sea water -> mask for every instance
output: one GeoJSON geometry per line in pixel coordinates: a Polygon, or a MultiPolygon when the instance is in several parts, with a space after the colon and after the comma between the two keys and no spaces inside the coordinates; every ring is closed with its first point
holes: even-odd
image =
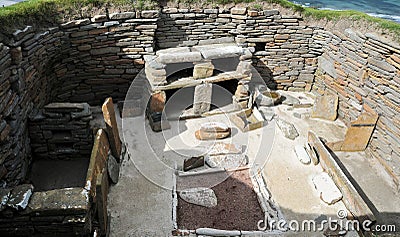
{"type": "Polygon", "coordinates": [[[367,13],[367,14],[378,17],[395,21],[400,23],[400,0],[289,0],[298,4],[309,7],[314,7],[319,9],[342,10],[355,10],[367,13]]]}

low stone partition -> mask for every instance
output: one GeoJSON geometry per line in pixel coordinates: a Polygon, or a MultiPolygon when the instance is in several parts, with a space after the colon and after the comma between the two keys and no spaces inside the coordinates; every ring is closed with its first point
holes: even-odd
{"type": "Polygon", "coordinates": [[[29,132],[32,150],[32,153],[34,160],[41,159],[77,159],[82,158],[87,159],[91,152],[93,141],[93,132],[90,126],[90,120],[93,119],[89,104],[85,103],[52,103],[44,106],[44,109],[29,122],[29,132]]]}
{"type": "Polygon", "coordinates": [[[392,177],[396,184],[400,185],[400,121],[398,117],[400,110],[400,45],[393,42],[387,42],[372,34],[362,34],[347,28],[343,33],[337,31],[333,32],[322,30],[315,30],[314,43],[319,44],[324,53],[318,60],[319,65],[313,90],[318,95],[324,94],[327,90],[339,95],[339,117],[348,123],[355,120],[364,111],[379,114],[379,119],[367,149],[367,154],[378,159],[392,177]]]}

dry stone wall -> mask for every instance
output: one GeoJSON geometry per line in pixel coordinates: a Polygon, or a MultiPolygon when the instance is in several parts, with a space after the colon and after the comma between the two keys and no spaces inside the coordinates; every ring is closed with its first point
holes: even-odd
{"type": "MultiPolygon", "coordinates": [[[[240,46],[249,48],[253,54],[253,64],[270,88],[299,91],[310,90],[313,86],[313,91],[320,94],[328,89],[340,95],[339,116],[347,121],[355,119],[362,110],[371,108],[381,114],[379,121],[368,150],[374,156],[381,160],[393,177],[400,177],[399,163],[400,121],[396,118],[399,111],[399,71],[400,57],[399,46],[384,42],[373,35],[363,35],[349,30],[344,33],[326,31],[321,28],[306,26],[300,17],[282,15],[276,10],[255,11],[243,8],[223,9],[180,9],[171,8],[160,11],[127,12],[96,16],[90,19],[76,20],[45,29],[38,29],[28,26],[4,37],[0,37],[0,185],[12,186],[24,179],[31,155],[30,142],[27,129],[28,125],[28,117],[34,118],[43,106],[51,102],[86,102],[92,105],[100,105],[110,95],[116,102],[123,100],[131,82],[144,66],[144,56],[151,55],[160,48],[197,45],[202,40],[233,38],[240,46]]],[[[142,88],[136,88],[139,94],[142,88]]],[[[134,98],[139,99],[141,94],[134,98]]]]}
{"type": "Polygon", "coordinates": [[[362,111],[376,111],[380,116],[377,125],[367,150],[368,154],[376,158],[382,163],[398,185],[400,176],[400,120],[398,116],[400,112],[400,45],[390,42],[383,41],[373,34],[362,34],[349,29],[342,32],[330,32],[322,30],[317,30],[314,35],[314,43],[320,45],[324,52],[318,60],[318,69],[313,90],[318,94],[322,94],[327,90],[334,92],[339,96],[339,117],[348,122],[356,119],[362,111]]]}
{"type": "Polygon", "coordinates": [[[30,145],[32,149],[32,154],[35,159],[80,159],[78,158],[88,159],[90,156],[93,144],[93,132],[89,124],[91,119],[93,119],[89,104],[85,103],[52,103],[45,106],[43,110],[40,113],[30,120],[29,127],[30,145]]]}
{"type": "Polygon", "coordinates": [[[57,28],[53,28],[43,31],[35,32],[33,27],[28,26],[25,28],[14,32],[14,34],[2,40],[0,44],[0,186],[8,185],[12,186],[24,179],[29,164],[30,150],[30,142],[28,137],[27,126],[28,117],[33,114],[46,103],[55,93],[53,86],[57,81],[57,77],[56,73],[59,66],[60,54],[62,48],[63,34],[59,32],[57,28]]]}
{"type": "Polygon", "coordinates": [[[253,64],[266,82],[272,88],[290,90],[310,90],[313,81],[317,63],[316,57],[322,53],[322,48],[313,48],[313,36],[314,28],[303,25],[301,17],[281,15],[278,10],[251,11],[245,8],[221,9],[183,9],[169,8],[163,10],[158,25],[156,33],[157,47],[162,48],[181,46],[192,46],[200,43],[207,44],[207,39],[217,39],[227,37],[234,37],[236,42],[245,47],[250,47],[253,52],[253,64]]]}

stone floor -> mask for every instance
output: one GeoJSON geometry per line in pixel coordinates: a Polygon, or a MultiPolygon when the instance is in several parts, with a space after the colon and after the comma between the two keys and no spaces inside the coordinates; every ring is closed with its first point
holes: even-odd
{"type": "MultiPolygon", "coordinates": [[[[173,228],[172,213],[172,192],[174,167],[181,167],[185,156],[195,155],[202,150],[198,147],[206,147],[211,144],[200,142],[194,138],[194,131],[203,123],[209,121],[220,121],[233,126],[224,114],[204,118],[178,121],[171,121],[171,129],[160,133],[155,133],[150,130],[147,121],[140,117],[118,120],[123,139],[127,144],[128,150],[131,154],[130,160],[125,159],[123,164],[119,183],[110,189],[108,208],[111,215],[111,231],[110,236],[170,236],[173,228]]],[[[293,109],[285,105],[280,105],[273,108],[278,117],[294,124],[300,136],[293,141],[284,137],[281,131],[275,125],[274,120],[263,128],[244,133],[234,127],[232,137],[225,140],[235,144],[246,145],[248,155],[253,169],[261,168],[272,197],[280,207],[287,221],[320,220],[330,217],[337,220],[337,212],[345,209],[343,202],[339,202],[333,205],[328,205],[321,201],[311,181],[312,177],[322,172],[322,167],[302,164],[297,158],[293,149],[295,145],[304,144],[307,139],[307,132],[311,129],[318,135],[330,141],[343,139],[346,129],[345,125],[339,120],[333,122],[307,118],[301,119],[293,116],[293,112],[307,114],[309,109],[293,109]]],[[[390,187],[382,175],[378,175],[368,162],[360,162],[364,157],[362,153],[351,153],[349,154],[339,154],[339,158],[346,157],[344,162],[349,171],[354,172],[354,177],[360,184],[379,210],[387,211],[399,209],[400,205],[395,206],[398,199],[391,191],[390,187]],[[371,182],[375,184],[379,193],[383,193],[386,201],[382,201],[373,186],[367,186],[371,182]],[[368,169],[368,175],[364,174],[368,169]]],[[[299,98],[302,103],[312,103],[311,96],[303,93],[289,93],[299,98]]],[[[287,232],[284,236],[304,236],[303,232],[287,232]]],[[[321,236],[321,231],[307,233],[307,236],[321,236]]],[[[356,232],[350,232],[346,236],[357,236],[356,232]]]]}

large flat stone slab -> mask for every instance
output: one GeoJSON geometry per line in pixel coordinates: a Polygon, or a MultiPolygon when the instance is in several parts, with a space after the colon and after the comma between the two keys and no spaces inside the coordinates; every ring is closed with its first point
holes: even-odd
{"type": "Polygon", "coordinates": [[[222,45],[214,45],[210,46],[206,45],[202,46],[197,46],[193,47],[194,49],[199,51],[205,60],[206,59],[210,59],[208,60],[214,59],[225,58],[238,57],[242,55],[244,51],[242,50],[244,49],[235,45],[226,45],[220,44],[222,45]]]}
{"type": "Polygon", "coordinates": [[[213,168],[214,168],[235,169],[245,165],[248,163],[248,159],[245,154],[229,154],[225,155],[207,156],[206,155],[205,161],[207,165],[213,168]]]}
{"type": "Polygon", "coordinates": [[[202,60],[202,56],[200,52],[180,52],[176,53],[170,53],[160,54],[157,60],[161,63],[164,64],[180,63],[191,62],[197,62],[202,60]]]}
{"type": "Polygon", "coordinates": [[[345,138],[341,147],[341,151],[361,151],[365,150],[368,144],[373,132],[378,119],[379,115],[366,112],[364,112],[356,120],[352,122],[346,133],[345,138]]]}
{"type": "Polygon", "coordinates": [[[64,189],[59,189],[41,192],[35,192],[32,196],[28,206],[30,212],[45,215],[58,215],[81,214],[86,214],[89,209],[89,197],[88,191],[83,188],[66,188],[64,189]]]}
{"type": "Polygon", "coordinates": [[[315,176],[312,180],[313,183],[316,189],[320,196],[321,200],[330,205],[335,203],[341,200],[343,196],[342,195],[340,191],[335,184],[331,178],[327,173],[322,173],[322,174],[315,176]]]}
{"type": "Polygon", "coordinates": [[[192,188],[183,190],[179,192],[179,196],[185,201],[189,203],[206,207],[213,207],[217,206],[217,198],[213,190],[208,188],[196,187],[198,188],[192,188]]]}
{"type": "Polygon", "coordinates": [[[312,109],[311,116],[313,118],[319,118],[333,121],[336,120],[337,116],[337,112],[339,100],[337,95],[330,94],[326,94],[324,95],[316,98],[314,105],[312,109]]]}

